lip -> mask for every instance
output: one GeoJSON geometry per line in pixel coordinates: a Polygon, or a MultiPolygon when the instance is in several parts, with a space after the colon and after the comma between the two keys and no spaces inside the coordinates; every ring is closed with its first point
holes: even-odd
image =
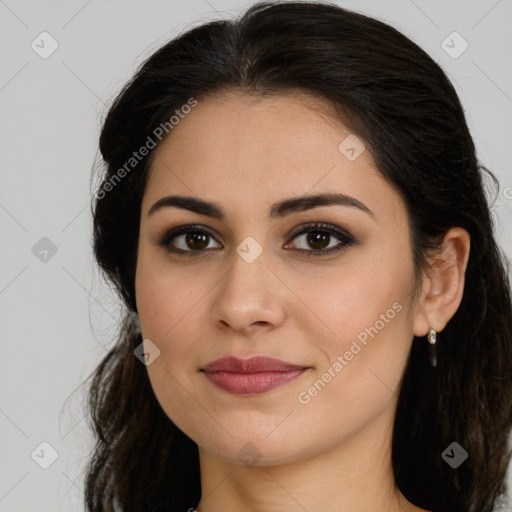
{"type": "Polygon", "coordinates": [[[298,365],[267,357],[257,356],[247,359],[239,359],[235,357],[226,357],[213,361],[201,369],[209,380],[218,387],[233,394],[260,394],[282,386],[294,380],[304,373],[309,367],[298,365]]]}
{"type": "Polygon", "coordinates": [[[271,371],[286,371],[306,368],[306,366],[289,363],[278,359],[261,356],[256,356],[246,359],[240,359],[232,356],[214,360],[201,369],[206,372],[221,371],[243,373],[249,373],[271,371]]]}

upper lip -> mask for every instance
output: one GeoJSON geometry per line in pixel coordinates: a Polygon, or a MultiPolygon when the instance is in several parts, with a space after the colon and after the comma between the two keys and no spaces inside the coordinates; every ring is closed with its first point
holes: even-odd
{"type": "Polygon", "coordinates": [[[269,371],[287,371],[307,368],[306,366],[289,363],[278,359],[260,356],[256,356],[246,359],[241,359],[231,356],[218,359],[211,362],[202,368],[203,371],[211,372],[214,371],[221,371],[241,373],[251,373],[269,371]]]}

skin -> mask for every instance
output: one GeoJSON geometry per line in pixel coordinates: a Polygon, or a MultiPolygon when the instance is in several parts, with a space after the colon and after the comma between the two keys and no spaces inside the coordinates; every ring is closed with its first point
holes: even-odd
{"type": "MultiPolygon", "coordinates": [[[[396,488],[391,463],[391,436],[399,386],[414,335],[425,336],[430,325],[440,333],[460,304],[469,249],[469,234],[459,227],[448,232],[437,264],[421,275],[419,296],[413,301],[414,271],[407,213],[402,199],[378,171],[368,149],[351,162],[337,147],[352,132],[320,111],[321,102],[299,94],[258,98],[234,92],[202,99],[155,151],[142,204],[136,278],[136,299],[143,336],[159,348],[161,354],[146,368],[155,394],[167,416],[199,446],[202,496],[198,512],[247,510],[260,512],[307,510],[366,512],[421,511],[396,488]],[[310,367],[303,375],[284,386],[259,395],[247,396],[233,395],[214,386],[199,369],[211,361],[230,355],[241,358],[263,355],[310,367]],[[322,206],[273,219],[267,217],[273,202],[324,192],[342,192],[362,202],[373,214],[345,205],[322,206]],[[360,350],[307,404],[299,403],[298,394],[308,390],[351,345],[361,332],[374,325],[396,303],[402,307],[360,350]],[[308,243],[307,234],[293,237],[304,223],[322,222],[348,231],[356,241],[339,252],[308,258],[303,254],[319,248],[308,243]],[[202,252],[179,235],[170,244],[194,252],[190,258],[173,254],[157,243],[170,228],[190,224],[205,226],[215,233],[202,252]],[[163,208],[148,216],[152,204],[170,194],[195,197],[214,202],[225,211],[224,221],[177,207],[163,208]],[[250,235],[264,250],[252,263],[247,262],[235,249],[250,235]],[[253,456],[252,464],[236,455],[244,446],[253,456]]],[[[323,247],[340,245],[340,240],[331,235],[323,247]]]]}

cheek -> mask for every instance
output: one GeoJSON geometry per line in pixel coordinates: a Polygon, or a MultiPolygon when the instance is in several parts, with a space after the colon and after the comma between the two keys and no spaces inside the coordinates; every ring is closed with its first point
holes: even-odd
{"type": "Polygon", "coordinates": [[[194,283],[190,277],[184,278],[187,274],[171,271],[157,265],[158,258],[151,259],[141,254],[138,261],[136,276],[136,291],[137,305],[143,338],[151,340],[160,350],[159,356],[147,368],[148,376],[156,398],[168,417],[181,429],[190,434],[191,425],[204,425],[205,418],[201,408],[192,407],[189,380],[195,378],[193,374],[197,369],[197,358],[190,355],[198,348],[191,348],[191,341],[199,339],[200,333],[204,331],[197,320],[197,316],[202,304],[200,299],[208,293],[208,287],[203,280],[194,283]]]}
{"type": "Polygon", "coordinates": [[[392,392],[398,388],[410,348],[412,336],[412,312],[410,308],[410,294],[413,284],[413,266],[403,262],[399,265],[392,258],[380,261],[374,260],[372,265],[348,266],[338,270],[330,276],[304,282],[294,290],[310,308],[302,309],[302,314],[297,310],[294,316],[300,323],[300,330],[308,334],[309,342],[323,355],[317,372],[309,384],[313,386],[320,376],[321,381],[312,391],[311,396],[320,391],[325,396],[317,401],[327,404],[331,401],[346,402],[346,406],[357,410],[366,404],[371,408],[368,396],[376,393],[380,398],[373,404],[378,407],[378,401],[392,397],[392,392]]]}
{"type": "Polygon", "coordinates": [[[137,264],[136,279],[136,298],[141,326],[144,337],[164,342],[178,329],[186,328],[198,302],[208,293],[208,283],[203,280],[194,280],[190,273],[174,269],[161,262],[162,256],[149,255],[142,252],[139,257],[137,264]]]}
{"type": "Polygon", "coordinates": [[[185,383],[197,369],[199,363],[197,343],[205,343],[204,312],[205,297],[208,295],[209,287],[206,279],[194,279],[190,272],[178,271],[158,263],[161,257],[152,259],[142,256],[138,263],[136,277],[136,297],[143,339],[150,339],[160,349],[160,355],[147,369],[156,395],[168,414],[167,404],[179,409],[182,392],[179,388],[181,383],[185,383]]]}
{"type": "MultiPolygon", "coordinates": [[[[411,285],[408,273],[388,267],[375,265],[345,266],[330,272],[324,272],[311,276],[307,279],[295,280],[292,292],[299,298],[294,315],[293,321],[301,322],[301,328],[307,332],[315,331],[319,334],[315,337],[325,340],[327,348],[343,348],[344,343],[351,340],[377,323],[377,331],[390,331],[390,324],[397,324],[396,320],[399,316],[397,309],[403,309],[411,285]]],[[[293,282],[291,276],[287,283],[293,282]]],[[[364,342],[364,334],[360,337],[364,342]]]]}
{"type": "Polygon", "coordinates": [[[309,340],[322,355],[314,375],[306,381],[295,398],[298,408],[296,419],[301,418],[316,438],[338,443],[354,435],[390,407],[397,396],[411,341],[411,314],[408,301],[409,283],[404,274],[399,276],[381,273],[368,272],[358,275],[352,273],[350,277],[337,283],[344,286],[341,292],[334,282],[324,288],[325,294],[308,295],[312,302],[323,306],[322,322],[330,327],[316,332],[311,325],[303,327],[309,335],[309,340]],[[323,425],[318,425],[315,418],[329,418],[323,425]]]}

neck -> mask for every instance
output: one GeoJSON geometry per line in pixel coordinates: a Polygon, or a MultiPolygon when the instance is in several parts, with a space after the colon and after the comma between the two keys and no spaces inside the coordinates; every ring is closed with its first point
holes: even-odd
{"type": "Polygon", "coordinates": [[[222,459],[199,447],[202,496],[196,512],[213,512],[221,510],[227,512],[242,510],[253,512],[284,512],[302,510],[321,510],[325,512],[402,512],[420,510],[409,503],[396,487],[391,464],[391,443],[393,411],[388,411],[342,442],[333,443],[333,448],[305,459],[278,465],[271,464],[246,466],[222,459]]]}

